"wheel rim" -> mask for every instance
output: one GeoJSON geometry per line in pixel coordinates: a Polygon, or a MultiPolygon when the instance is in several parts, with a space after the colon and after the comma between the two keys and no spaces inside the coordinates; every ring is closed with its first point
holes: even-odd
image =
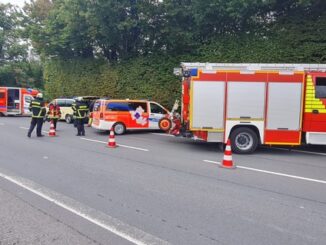
{"type": "Polygon", "coordinates": [[[249,150],[252,148],[253,144],[253,138],[251,134],[243,132],[243,133],[238,134],[235,139],[235,144],[237,148],[244,151],[249,150]]]}
{"type": "Polygon", "coordinates": [[[115,124],[114,130],[116,134],[123,134],[124,132],[124,126],[121,124],[117,124],[116,126],[115,124]]]}
{"type": "Polygon", "coordinates": [[[170,128],[170,122],[167,120],[162,120],[160,124],[161,128],[164,130],[166,130],[170,128]]]}

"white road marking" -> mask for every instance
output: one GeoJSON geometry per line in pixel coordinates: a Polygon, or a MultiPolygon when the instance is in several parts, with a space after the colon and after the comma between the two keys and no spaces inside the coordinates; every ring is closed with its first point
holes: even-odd
{"type": "Polygon", "coordinates": [[[174,135],[161,133],[152,133],[150,134],[163,136],[170,137],[176,137],[174,135]]]}
{"type": "Polygon", "coordinates": [[[292,149],[285,148],[271,147],[264,147],[262,148],[269,149],[274,149],[286,151],[295,152],[303,153],[308,154],[319,155],[326,156],[326,153],[314,152],[300,150],[292,149]]]}
{"type": "MultiPolygon", "coordinates": [[[[236,165],[237,168],[241,169],[245,169],[245,170],[258,172],[275,175],[291,178],[303,180],[307,181],[320,183],[322,184],[326,184],[326,181],[324,180],[315,179],[309,178],[293,175],[286,174],[282,173],[269,171],[265,170],[248,167],[236,165]]],[[[204,162],[211,163],[219,165],[221,165],[221,163],[219,162],[207,160],[203,160],[204,162]]]]}
{"type": "Polygon", "coordinates": [[[11,174],[5,174],[1,168],[0,177],[17,185],[63,208],[78,216],[83,218],[96,225],[134,244],[140,245],[151,244],[169,244],[168,242],[161,239],[143,231],[137,228],[124,223],[121,221],[108,215],[87,206],[59,193],[53,191],[29,180],[21,177],[15,176],[11,174]]]}
{"type": "MultiPolygon", "coordinates": [[[[141,148],[130,146],[119,144],[117,144],[117,146],[124,147],[124,148],[128,148],[141,151],[145,151],[147,152],[150,150],[142,148],[141,148]]],[[[85,138],[83,137],[81,138],[80,139],[88,141],[100,143],[105,144],[107,144],[107,142],[97,140],[85,138]]]]}

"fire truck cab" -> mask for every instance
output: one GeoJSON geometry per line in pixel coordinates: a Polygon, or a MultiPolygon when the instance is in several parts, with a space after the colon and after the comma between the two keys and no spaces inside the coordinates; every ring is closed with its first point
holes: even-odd
{"type": "Polygon", "coordinates": [[[315,144],[326,145],[326,65],[322,64],[238,64],[204,63],[181,63],[181,69],[175,69],[175,74],[182,76],[182,100],[181,117],[183,128],[182,132],[187,135],[191,134],[195,138],[211,142],[221,142],[226,143],[231,138],[232,150],[237,153],[253,153],[259,144],[270,145],[288,145],[292,146],[304,144],[315,144]]]}
{"type": "Polygon", "coordinates": [[[3,116],[12,115],[31,115],[31,112],[29,110],[29,106],[31,102],[37,94],[40,91],[33,89],[22,88],[10,87],[0,87],[0,115],[5,115],[3,116]]]}

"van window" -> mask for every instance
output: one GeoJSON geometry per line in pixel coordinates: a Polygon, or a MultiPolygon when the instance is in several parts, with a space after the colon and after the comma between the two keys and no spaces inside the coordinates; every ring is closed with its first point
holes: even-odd
{"type": "Polygon", "coordinates": [[[100,101],[96,101],[94,104],[93,111],[100,111],[100,107],[101,103],[100,101]]]}
{"type": "Polygon", "coordinates": [[[138,107],[141,107],[144,111],[146,114],[147,110],[147,103],[145,102],[129,102],[129,110],[134,111],[136,111],[138,107]]]}
{"type": "Polygon", "coordinates": [[[129,111],[129,106],[127,102],[111,102],[107,104],[106,110],[109,111],[129,111]]]}
{"type": "Polygon", "coordinates": [[[106,106],[106,110],[109,111],[133,111],[137,110],[138,107],[141,107],[144,111],[146,114],[147,110],[147,103],[145,102],[111,102],[106,106]]]}
{"type": "Polygon", "coordinates": [[[3,99],[5,97],[5,93],[3,92],[1,92],[0,95],[0,99],[3,99]]]}
{"type": "Polygon", "coordinates": [[[73,100],[68,100],[64,101],[66,102],[66,107],[71,107],[74,102],[73,100]]]}
{"type": "Polygon", "coordinates": [[[25,102],[30,103],[32,103],[30,102],[34,99],[33,98],[32,96],[25,96],[25,102]]]}
{"type": "Polygon", "coordinates": [[[151,113],[161,114],[165,114],[167,113],[165,109],[158,105],[153,103],[151,103],[151,113]]]}
{"type": "Polygon", "coordinates": [[[316,80],[316,98],[326,98],[326,77],[317,77],[316,80]]]}
{"type": "Polygon", "coordinates": [[[66,105],[65,100],[57,100],[56,103],[59,107],[66,107],[66,105]]]}

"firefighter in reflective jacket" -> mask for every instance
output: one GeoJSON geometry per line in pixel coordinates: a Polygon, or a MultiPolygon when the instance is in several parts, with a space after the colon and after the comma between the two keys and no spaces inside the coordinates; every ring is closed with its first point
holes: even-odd
{"type": "Polygon", "coordinates": [[[52,119],[54,126],[54,128],[56,131],[57,121],[60,119],[61,115],[60,107],[55,103],[54,104],[50,104],[49,106],[49,110],[47,114],[47,118],[51,121],[52,119]]]}
{"type": "Polygon", "coordinates": [[[83,101],[81,97],[78,97],[75,103],[73,103],[72,108],[74,112],[75,116],[76,123],[77,129],[77,135],[75,136],[85,136],[85,134],[84,123],[88,112],[88,108],[87,104],[83,101]]]}
{"type": "Polygon", "coordinates": [[[30,127],[27,136],[30,137],[32,132],[37,124],[37,128],[36,131],[37,137],[42,137],[42,130],[43,120],[45,116],[46,112],[46,110],[44,106],[43,95],[40,93],[38,93],[35,100],[32,101],[30,105],[29,109],[32,113],[32,117],[30,127]]]}

